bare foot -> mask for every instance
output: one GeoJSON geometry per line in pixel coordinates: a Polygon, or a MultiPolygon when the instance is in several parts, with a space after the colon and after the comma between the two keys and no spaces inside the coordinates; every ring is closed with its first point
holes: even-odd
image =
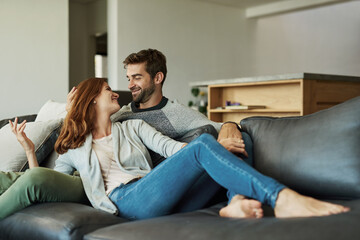
{"type": "Polygon", "coordinates": [[[341,205],[334,204],[314,199],[314,198],[304,196],[290,189],[286,188],[279,192],[278,197],[274,211],[276,217],[282,218],[293,217],[303,217],[320,216],[324,216],[341,213],[348,212],[350,209],[341,205]]]}
{"type": "Polygon", "coordinates": [[[245,199],[245,197],[241,195],[237,195],[232,198],[232,199],[229,205],[225,207],[220,210],[219,214],[221,217],[240,218],[262,218],[263,216],[263,210],[261,207],[261,202],[251,199],[245,199]]]}

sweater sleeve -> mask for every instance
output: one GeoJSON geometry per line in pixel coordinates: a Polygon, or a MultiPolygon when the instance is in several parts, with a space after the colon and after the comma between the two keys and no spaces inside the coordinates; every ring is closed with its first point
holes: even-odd
{"type": "Polygon", "coordinates": [[[222,125],[222,123],[214,122],[210,120],[203,114],[186,106],[183,105],[176,101],[172,101],[167,104],[163,109],[165,114],[180,135],[184,134],[191,130],[210,124],[219,132],[222,125]]]}
{"type": "Polygon", "coordinates": [[[138,135],[141,139],[145,145],[147,147],[153,151],[167,158],[168,157],[174,154],[181,149],[184,144],[184,143],[176,141],[164,135],[151,126],[145,122],[141,120],[137,120],[139,123],[137,131],[138,131],[138,135]]]}
{"type": "Polygon", "coordinates": [[[69,174],[70,175],[74,173],[75,169],[72,164],[71,159],[69,155],[69,152],[66,153],[61,155],[60,155],[56,161],[55,160],[55,165],[54,170],[65,174],[69,174]]]}

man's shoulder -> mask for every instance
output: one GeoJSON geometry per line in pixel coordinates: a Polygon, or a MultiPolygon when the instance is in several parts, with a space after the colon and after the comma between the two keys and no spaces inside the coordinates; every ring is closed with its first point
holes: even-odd
{"type": "Polygon", "coordinates": [[[176,99],[172,100],[169,99],[166,105],[165,105],[163,109],[166,110],[173,108],[173,109],[177,109],[192,110],[192,109],[186,106],[181,103],[176,99]]]}
{"type": "Polygon", "coordinates": [[[164,111],[167,112],[173,112],[180,115],[184,117],[188,117],[189,115],[203,117],[203,114],[189,107],[184,105],[177,100],[176,99],[174,100],[169,100],[167,105],[164,107],[164,111]],[[180,114],[183,113],[183,115],[180,114]]]}

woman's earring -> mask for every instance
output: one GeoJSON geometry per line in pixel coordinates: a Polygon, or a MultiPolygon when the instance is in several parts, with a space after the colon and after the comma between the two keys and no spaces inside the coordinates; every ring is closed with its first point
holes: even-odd
{"type": "Polygon", "coordinates": [[[96,104],[96,101],[92,102],[95,104],[96,104]]]}

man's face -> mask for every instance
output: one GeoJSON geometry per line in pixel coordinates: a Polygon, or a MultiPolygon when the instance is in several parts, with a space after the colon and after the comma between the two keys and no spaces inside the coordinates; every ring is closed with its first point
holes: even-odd
{"type": "Polygon", "coordinates": [[[155,84],[149,73],[146,72],[145,63],[141,63],[137,64],[131,64],[127,65],[127,77],[129,82],[128,87],[129,89],[132,93],[133,101],[137,103],[144,103],[148,101],[151,97],[155,90],[155,84]]]}

